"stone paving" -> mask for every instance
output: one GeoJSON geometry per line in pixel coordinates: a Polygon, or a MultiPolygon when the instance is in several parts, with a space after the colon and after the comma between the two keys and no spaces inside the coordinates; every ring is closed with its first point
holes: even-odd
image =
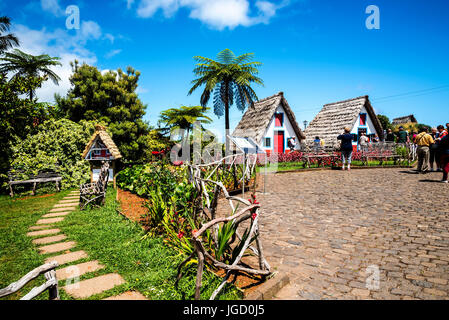
{"type": "MultiPolygon", "coordinates": [[[[79,192],[73,191],[51,209],[48,214],[43,215],[41,219],[36,222],[37,225],[29,228],[30,230],[27,235],[34,238],[32,241],[35,245],[41,245],[37,248],[41,254],[49,255],[56,254],[46,258],[45,262],[57,261],[60,266],[56,269],[57,279],[60,281],[78,277],[105,268],[96,260],[76,264],[79,260],[88,258],[88,254],[82,250],[77,249],[77,243],[68,239],[66,235],[62,234],[60,230],[54,225],[64,220],[64,217],[68,215],[78,207],[79,203],[79,192]],[[76,265],[67,265],[72,263],[76,265]]],[[[127,282],[117,273],[109,273],[84,280],[75,282],[71,280],[68,284],[62,287],[68,294],[77,299],[84,299],[103,292],[123,284],[127,282]]],[[[112,300],[147,300],[140,292],[128,291],[117,296],[106,298],[112,300]]]]}
{"type": "Polygon", "coordinates": [[[276,295],[278,299],[448,299],[449,289],[449,186],[440,182],[442,173],[416,174],[410,169],[393,169],[389,168],[345,171],[318,171],[269,175],[266,186],[267,194],[258,193],[258,199],[261,203],[263,211],[261,222],[262,241],[267,259],[276,269],[289,275],[291,282],[276,295]]]}

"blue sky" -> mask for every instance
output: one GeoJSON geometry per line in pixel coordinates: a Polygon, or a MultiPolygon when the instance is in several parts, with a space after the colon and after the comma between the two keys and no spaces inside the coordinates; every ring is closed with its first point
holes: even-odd
{"type": "MultiPolygon", "coordinates": [[[[264,63],[259,72],[265,83],[264,87],[254,87],[260,99],[283,91],[301,126],[304,120],[311,121],[324,104],[368,94],[377,112],[393,118],[414,113],[419,122],[435,126],[449,121],[449,18],[449,1],[440,0],[415,1],[405,0],[256,0],[113,0],[109,1],[65,0],[2,0],[0,4],[0,14],[12,17],[14,31],[22,42],[22,50],[35,54],[45,53],[61,57],[64,66],[56,70],[64,79],[58,88],[48,82],[39,93],[40,100],[51,101],[54,93],[64,94],[69,87],[70,63],[75,58],[97,66],[101,70],[125,68],[129,65],[142,72],[138,93],[143,102],[148,105],[146,119],[154,126],[161,110],[182,105],[199,105],[200,92],[187,97],[193,75],[194,56],[199,55],[214,58],[219,51],[228,48],[239,54],[253,51],[256,60],[264,63]],[[65,8],[70,5],[79,6],[81,23],[79,30],[67,30],[65,8]],[[368,5],[376,5],[380,10],[380,30],[368,30],[364,24],[368,16],[365,12],[368,5]]],[[[233,107],[231,113],[231,127],[235,127],[243,114],[233,107]]],[[[224,120],[214,116],[213,129],[224,130],[224,120]]]]}

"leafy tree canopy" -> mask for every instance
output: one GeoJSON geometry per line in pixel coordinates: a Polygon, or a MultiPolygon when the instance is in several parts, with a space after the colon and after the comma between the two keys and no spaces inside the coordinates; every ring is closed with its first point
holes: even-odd
{"type": "Polygon", "coordinates": [[[72,86],[66,97],[56,96],[56,100],[62,116],[76,122],[83,120],[102,122],[106,124],[123,157],[129,161],[137,161],[142,160],[148,141],[147,135],[149,131],[149,125],[141,119],[145,114],[146,107],[140,100],[136,92],[140,73],[129,66],[124,73],[120,68],[116,71],[109,71],[102,74],[96,67],[85,64],[80,66],[76,60],[72,65],[74,72],[70,79],[72,86]]]}
{"type": "Polygon", "coordinates": [[[387,130],[392,128],[392,126],[390,120],[387,116],[378,114],[377,117],[381,123],[384,130],[387,130]]]}
{"type": "Polygon", "coordinates": [[[29,134],[37,132],[38,125],[53,117],[56,113],[55,108],[45,103],[39,103],[21,97],[27,92],[30,87],[37,88],[42,84],[43,78],[26,78],[20,77],[7,81],[4,75],[0,74],[0,131],[1,135],[0,144],[0,178],[0,186],[7,178],[7,173],[12,155],[11,146],[15,144],[29,134]]]}
{"type": "MultiPolygon", "coordinates": [[[[0,65],[0,72],[5,73],[13,73],[12,79],[19,77],[38,78],[42,76],[44,80],[51,79],[56,85],[62,79],[49,67],[57,66],[61,66],[60,58],[55,57],[51,57],[48,55],[42,55],[34,56],[21,51],[19,49],[15,49],[11,52],[7,52],[0,59],[2,62],[0,65]]],[[[29,97],[31,101],[33,98],[35,88],[31,86],[28,89],[29,97]]]]}

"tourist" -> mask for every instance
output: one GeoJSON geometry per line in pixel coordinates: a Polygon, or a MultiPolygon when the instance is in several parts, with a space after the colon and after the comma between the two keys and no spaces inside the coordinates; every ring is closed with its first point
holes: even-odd
{"type": "Polygon", "coordinates": [[[444,125],[440,125],[437,127],[437,131],[435,137],[435,160],[437,163],[438,164],[437,171],[442,171],[442,169],[439,165],[440,163],[439,159],[440,155],[439,146],[440,141],[447,135],[448,135],[448,131],[444,129],[444,125]]]}
{"type": "Polygon", "coordinates": [[[443,125],[439,125],[437,128],[437,133],[436,140],[439,141],[445,136],[448,135],[448,131],[446,130],[445,129],[443,125]]]}
{"type": "Polygon", "coordinates": [[[376,133],[373,138],[373,143],[377,143],[381,141],[380,140],[379,137],[376,133]]]}
{"type": "Polygon", "coordinates": [[[423,174],[428,173],[429,169],[430,151],[430,146],[435,142],[431,135],[428,132],[428,128],[424,127],[421,133],[415,137],[415,143],[417,144],[418,166],[418,172],[423,174]]]}
{"type": "Polygon", "coordinates": [[[320,136],[316,136],[314,142],[314,152],[317,153],[321,150],[321,141],[319,137],[320,136]]]}
{"type": "Polygon", "coordinates": [[[438,137],[438,133],[437,128],[432,128],[432,131],[430,135],[431,135],[435,142],[435,143],[430,146],[430,156],[429,161],[430,171],[433,172],[434,170],[434,163],[436,168],[437,172],[439,169],[439,160],[437,155],[438,151],[438,143],[437,145],[436,140],[438,137]]]}
{"type": "Polygon", "coordinates": [[[440,166],[443,170],[443,177],[442,182],[444,183],[448,183],[449,167],[449,135],[445,135],[440,141],[438,145],[439,145],[439,149],[438,152],[440,156],[440,166]]]}
{"type": "Polygon", "coordinates": [[[393,132],[392,133],[392,129],[388,129],[385,141],[388,142],[395,142],[395,136],[393,132]]]}
{"type": "Polygon", "coordinates": [[[291,153],[292,152],[293,152],[295,148],[296,143],[295,138],[296,137],[292,137],[288,139],[288,143],[287,143],[291,153]]]}
{"type": "Polygon", "coordinates": [[[366,134],[362,132],[359,141],[362,153],[368,151],[368,145],[369,139],[366,135],[366,134]]]}
{"type": "Polygon", "coordinates": [[[409,135],[407,131],[401,126],[399,127],[399,131],[397,135],[398,136],[397,143],[401,144],[405,144],[409,142],[409,135]]]}
{"type": "Polygon", "coordinates": [[[344,134],[338,136],[337,139],[341,141],[341,145],[340,149],[342,158],[342,170],[345,170],[345,163],[347,163],[347,165],[348,171],[352,170],[350,166],[351,164],[353,148],[352,144],[353,138],[352,134],[350,134],[351,129],[346,127],[344,130],[344,134]]]}

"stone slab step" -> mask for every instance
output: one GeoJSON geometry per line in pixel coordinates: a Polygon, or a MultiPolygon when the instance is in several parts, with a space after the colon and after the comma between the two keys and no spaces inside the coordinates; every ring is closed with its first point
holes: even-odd
{"type": "Polygon", "coordinates": [[[57,212],[69,211],[73,211],[76,210],[77,206],[71,206],[73,207],[57,208],[52,209],[48,212],[52,213],[57,212]]]}
{"type": "Polygon", "coordinates": [[[28,229],[31,230],[40,230],[52,227],[51,225],[39,225],[37,226],[32,226],[28,229]]]}
{"type": "Polygon", "coordinates": [[[61,235],[59,235],[47,237],[35,239],[32,242],[35,244],[47,244],[64,240],[68,237],[62,233],[61,235]]]}
{"type": "Polygon", "coordinates": [[[74,241],[71,241],[67,242],[62,242],[45,246],[39,248],[41,254],[45,254],[58,252],[71,249],[72,248],[76,246],[76,244],[74,241]]]}
{"type": "Polygon", "coordinates": [[[46,214],[42,216],[42,218],[46,218],[59,217],[65,216],[71,213],[67,211],[68,212],[58,212],[46,214]]]}
{"type": "Polygon", "coordinates": [[[140,293],[135,291],[128,291],[120,295],[109,297],[102,300],[148,300],[147,298],[140,293]]]}
{"type": "Polygon", "coordinates": [[[36,236],[40,236],[54,234],[60,233],[61,231],[61,230],[56,228],[54,229],[50,229],[35,231],[29,232],[28,231],[27,236],[33,237],[36,236]]]}
{"type": "Polygon", "coordinates": [[[120,275],[115,273],[103,275],[91,279],[85,280],[63,287],[63,288],[67,293],[75,298],[87,298],[93,295],[98,294],[104,291],[109,290],[117,286],[125,283],[125,281],[120,275]]]}
{"type": "Polygon", "coordinates": [[[65,219],[62,217],[58,218],[53,218],[45,219],[41,219],[36,222],[36,224],[40,225],[43,224],[51,224],[63,221],[65,219]]]}
{"type": "Polygon", "coordinates": [[[56,275],[58,280],[65,280],[69,278],[71,278],[78,277],[87,273],[96,271],[104,268],[104,266],[99,263],[99,262],[95,260],[96,261],[91,261],[75,265],[68,266],[64,268],[56,270],[56,275]]]}
{"type": "Polygon", "coordinates": [[[52,261],[56,261],[61,265],[83,259],[88,257],[87,253],[82,250],[63,254],[47,258],[44,263],[48,263],[52,261]]]}
{"type": "Polygon", "coordinates": [[[72,201],[71,203],[59,204],[54,205],[53,208],[61,208],[74,207],[78,206],[79,203],[77,202],[73,203],[72,201]]]}
{"type": "Polygon", "coordinates": [[[78,198],[76,199],[61,200],[57,203],[60,204],[75,204],[73,205],[79,204],[79,200],[78,198]]]}

